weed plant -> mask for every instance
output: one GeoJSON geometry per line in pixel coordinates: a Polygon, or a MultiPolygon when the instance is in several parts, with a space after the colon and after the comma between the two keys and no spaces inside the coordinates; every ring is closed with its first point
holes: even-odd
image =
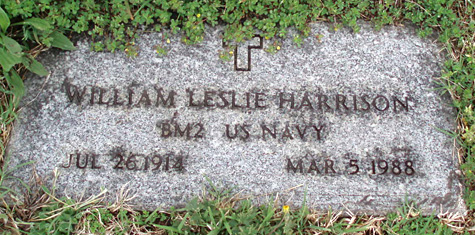
{"type": "MultiPolygon", "coordinates": [[[[48,73],[34,57],[51,46],[72,51],[74,47],[67,37],[76,34],[88,35],[93,42],[91,49],[98,51],[124,51],[133,57],[141,51],[135,44],[140,32],[169,30],[173,33],[182,35],[182,42],[188,44],[202,42],[205,27],[225,24],[224,41],[239,41],[250,39],[258,31],[265,37],[277,42],[266,50],[274,54],[281,47],[280,38],[291,36],[299,46],[305,37],[322,35],[311,35],[309,24],[313,22],[331,22],[335,31],[345,26],[352,28],[355,33],[359,32],[358,20],[370,20],[377,30],[386,25],[401,25],[409,22],[419,27],[418,33],[422,38],[437,32],[439,42],[448,55],[439,82],[443,92],[449,93],[458,112],[458,129],[451,133],[457,145],[458,153],[465,180],[465,197],[467,206],[470,210],[468,217],[459,217],[448,214],[421,216],[411,203],[407,203],[399,210],[384,217],[356,216],[348,212],[318,214],[309,210],[304,205],[300,208],[278,208],[272,205],[254,207],[249,201],[236,201],[228,194],[217,195],[214,191],[200,200],[193,200],[183,209],[172,209],[165,211],[135,211],[127,206],[127,199],[108,205],[99,202],[103,195],[84,202],[76,202],[66,198],[56,198],[53,192],[43,187],[13,205],[4,204],[0,211],[0,229],[8,233],[55,234],[79,233],[86,234],[143,234],[147,233],[164,234],[229,234],[304,234],[308,233],[329,234],[355,233],[384,234],[427,234],[474,233],[473,215],[475,207],[475,71],[474,55],[475,47],[475,2],[468,0],[411,0],[407,1],[331,0],[311,0],[307,1],[291,0],[208,0],[204,1],[168,0],[0,0],[0,99],[1,123],[0,160],[3,166],[4,152],[18,102],[24,93],[22,76],[27,69],[42,76],[48,73]],[[288,36],[290,27],[297,29],[297,33],[288,36]]],[[[157,53],[165,57],[167,53],[165,45],[156,45],[157,53]]],[[[2,186],[2,200],[13,196],[2,186]]],[[[0,183],[9,175],[2,169],[0,183]]],[[[224,59],[230,57],[226,52],[219,55],[224,59]]]]}

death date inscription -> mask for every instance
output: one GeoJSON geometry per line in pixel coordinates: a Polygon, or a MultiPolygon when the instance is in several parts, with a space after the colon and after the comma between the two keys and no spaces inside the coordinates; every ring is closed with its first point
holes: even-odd
{"type": "Polygon", "coordinates": [[[286,167],[286,171],[289,173],[296,173],[314,175],[333,175],[343,174],[354,175],[359,174],[382,175],[407,176],[411,176],[416,173],[414,161],[410,159],[394,159],[390,160],[380,159],[381,158],[367,160],[357,159],[351,159],[343,162],[345,170],[343,171],[336,167],[337,162],[335,160],[327,159],[313,159],[304,161],[303,159],[295,160],[287,158],[286,167]]]}
{"type": "Polygon", "coordinates": [[[330,156],[326,154],[313,154],[309,153],[303,156],[288,156],[285,160],[285,169],[287,173],[292,174],[315,175],[363,175],[386,176],[412,176],[417,175],[417,159],[421,158],[410,148],[393,147],[385,151],[378,148],[369,151],[363,154],[347,153],[340,156],[330,156]]]}

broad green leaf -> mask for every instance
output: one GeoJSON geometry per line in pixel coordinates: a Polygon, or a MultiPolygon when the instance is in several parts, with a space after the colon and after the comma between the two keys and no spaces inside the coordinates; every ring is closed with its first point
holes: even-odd
{"type": "Polygon", "coordinates": [[[15,105],[16,106],[25,93],[25,89],[24,86],[23,81],[20,76],[16,73],[17,72],[13,70],[9,73],[7,73],[6,72],[5,77],[15,97],[14,103],[15,105]]]}
{"type": "Polygon", "coordinates": [[[27,61],[23,61],[23,63],[27,68],[27,69],[36,74],[41,76],[45,76],[49,74],[47,70],[45,69],[43,65],[36,60],[32,58],[29,58],[27,63],[24,63],[27,61]]]}
{"type": "Polygon", "coordinates": [[[2,48],[0,48],[0,64],[3,68],[3,71],[6,72],[10,71],[10,70],[14,65],[22,62],[21,57],[22,56],[15,55],[6,50],[2,48]]]}
{"type": "Polygon", "coordinates": [[[49,22],[45,20],[38,18],[30,18],[16,24],[30,25],[39,30],[46,30],[50,28],[51,26],[49,22]]]}
{"type": "Polygon", "coordinates": [[[22,49],[19,43],[13,39],[7,36],[3,35],[3,37],[2,35],[3,43],[8,50],[13,54],[17,54],[21,52],[22,50],[22,49]]]}
{"type": "Polygon", "coordinates": [[[8,27],[9,27],[10,23],[9,17],[8,16],[4,10],[0,7],[0,27],[3,33],[4,32],[5,32],[8,27]]]}
{"type": "Polygon", "coordinates": [[[65,50],[75,50],[77,49],[69,39],[61,33],[59,32],[54,32],[50,34],[50,37],[53,39],[51,43],[51,46],[59,48],[65,50]]]}

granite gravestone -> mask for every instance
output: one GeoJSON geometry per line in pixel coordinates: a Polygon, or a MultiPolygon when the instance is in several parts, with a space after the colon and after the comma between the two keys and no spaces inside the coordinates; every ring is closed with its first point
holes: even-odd
{"type": "MultiPolygon", "coordinates": [[[[348,209],[354,212],[381,214],[400,206],[406,198],[415,200],[424,212],[440,211],[465,212],[453,140],[438,129],[455,130],[455,112],[449,105],[451,99],[439,96],[433,79],[439,76],[443,59],[436,44],[418,37],[412,27],[387,27],[377,32],[364,23],[360,33],[354,34],[348,28],[333,32],[326,24],[313,24],[311,36],[305,39],[301,47],[297,47],[290,38],[281,41],[281,50],[274,54],[264,52],[273,42],[257,36],[246,44],[238,45],[229,62],[220,59],[219,54],[233,51],[233,43],[222,43],[222,28],[209,28],[201,45],[191,46],[182,44],[178,35],[167,38],[160,34],[144,34],[138,42],[139,54],[134,60],[121,53],[92,53],[88,41],[80,41],[76,52],[48,52],[41,60],[52,73],[46,78],[30,77],[26,83],[28,90],[8,150],[12,166],[32,160],[37,174],[48,178],[55,168],[61,173],[57,181],[58,194],[74,197],[96,194],[104,187],[115,193],[125,184],[137,195],[132,202],[136,207],[148,209],[181,205],[202,192],[206,179],[252,198],[257,203],[265,203],[271,198],[278,198],[279,203],[298,206],[305,200],[310,207],[318,209],[348,209]],[[155,46],[166,47],[168,55],[160,58],[155,46]]],[[[15,176],[25,180],[31,178],[33,164],[15,172],[15,176]]]]}

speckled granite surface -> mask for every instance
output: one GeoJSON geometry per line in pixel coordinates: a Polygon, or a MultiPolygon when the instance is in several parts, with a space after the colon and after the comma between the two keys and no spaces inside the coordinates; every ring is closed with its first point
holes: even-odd
{"type": "MultiPolygon", "coordinates": [[[[362,25],[361,33],[355,34],[348,29],[332,32],[327,24],[314,24],[311,35],[322,34],[321,42],[314,36],[305,39],[301,48],[293,44],[291,37],[282,41],[282,49],[275,54],[266,53],[263,49],[252,49],[251,71],[235,71],[233,61],[221,61],[218,55],[222,51],[221,28],[209,28],[202,43],[193,47],[181,44],[179,36],[171,36],[169,45],[161,34],[145,34],[138,42],[139,56],[132,60],[122,53],[90,53],[88,42],[80,41],[75,52],[48,51],[41,59],[51,73],[48,78],[30,77],[26,83],[28,92],[22,103],[22,107],[8,150],[12,166],[32,160],[39,176],[49,178],[55,168],[60,172],[56,193],[73,197],[98,193],[102,186],[112,192],[111,201],[119,188],[126,184],[136,196],[132,203],[138,208],[151,209],[181,205],[202,192],[208,178],[219,186],[233,187],[244,196],[250,196],[257,203],[266,203],[269,198],[278,196],[278,203],[299,206],[305,198],[310,207],[318,209],[348,209],[354,212],[381,214],[400,206],[405,197],[416,200],[426,213],[442,210],[463,213],[465,209],[453,140],[436,129],[455,130],[455,110],[449,107],[450,100],[435,91],[434,78],[439,76],[443,58],[437,46],[428,39],[419,39],[412,27],[387,27],[375,32],[369,25],[362,25]],[[154,49],[157,44],[168,48],[168,56],[159,57],[154,49]]],[[[241,46],[237,54],[239,67],[247,67],[247,49],[241,46]]],[[[15,171],[14,176],[24,179],[31,178],[31,165],[15,171]]],[[[263,45],[266,49],[272,42],[263,39],[263,45]]],[[[259,45],[257,38],[248,45],[259,45]]],[[[19,185],[15,180],[8,184],[19,185]]]]}

